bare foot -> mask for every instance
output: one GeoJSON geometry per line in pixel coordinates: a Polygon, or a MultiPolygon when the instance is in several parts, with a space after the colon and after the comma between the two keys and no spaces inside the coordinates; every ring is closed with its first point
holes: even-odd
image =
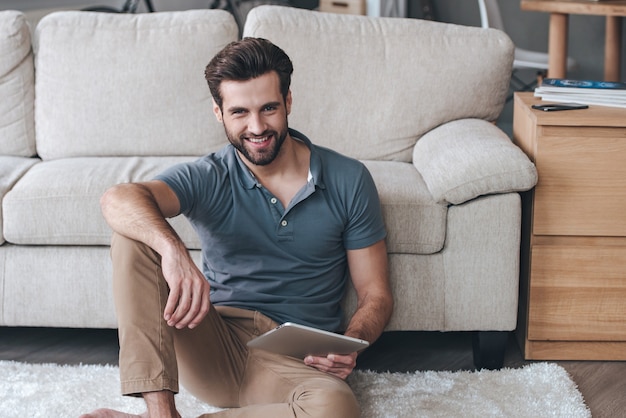
{"type": "Polygon", "coordinates": [[[80,418],[182,418],[175,408],[174,393],[168,390],[160,391],[141,393],[147,405],[148,409],[149,410],[140,415],[130,414],[110,409],[99,409],[87,414],[81,416],[80,418]]]}
{"type": "Polygon", "coordinates": [[[80,416],[80,418],[148,418],[147,412],[140,415],[130,414],[110,409],[99,409],[87,414],[85,414],[80,416]]]}

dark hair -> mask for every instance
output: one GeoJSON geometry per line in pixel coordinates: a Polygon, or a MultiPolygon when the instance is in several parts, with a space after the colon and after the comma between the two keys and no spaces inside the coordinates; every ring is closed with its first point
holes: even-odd
{"type": "Polygon", "coordinates": [[[274,70],[279,77],[281,94],[285,100],[289,90],[293,68],[291,60],[283,50],[266,39],[248,37],[238,41],[230,43],[212,58],[205,71],[205,77],[208,83],[211,94],[217,105],[222,109],[223,99],[221,95],[220,86],[222,81],[245,81],[259,77],[274,70]]]}

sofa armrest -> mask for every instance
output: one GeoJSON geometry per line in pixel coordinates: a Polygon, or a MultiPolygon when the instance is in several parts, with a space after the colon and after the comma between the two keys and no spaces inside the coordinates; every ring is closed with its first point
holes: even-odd
{"type": "Polygon", "coordinates": [[[523,152],[509,139],[507,135],[492,123],[477,119],[464,119],[447,123],[432,130],[419,139],[413,150],[413,164],[422,176],[435,200],[439,203],[460,204],[482,195],[530,190],[537,182],[537,172],[535,166],[523,152]]]}

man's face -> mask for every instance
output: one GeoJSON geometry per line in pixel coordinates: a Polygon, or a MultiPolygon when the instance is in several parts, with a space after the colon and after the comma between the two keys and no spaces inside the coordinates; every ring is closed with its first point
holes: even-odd
{"type": "Polygon", "coordinates": [[[291,108],[291,92],[284,100],[280,92],[280,85],[278,75],[273,71],[257,78],[245,81],[222,81],[220,89],[223,101],[221,110],[214,102],[214,112],[218,120],[223,122],[228,139],[239,152],[251,163],[257,165],[268,165],[278,156],[281,146],[288,134],[287,117],[291,108]]]}

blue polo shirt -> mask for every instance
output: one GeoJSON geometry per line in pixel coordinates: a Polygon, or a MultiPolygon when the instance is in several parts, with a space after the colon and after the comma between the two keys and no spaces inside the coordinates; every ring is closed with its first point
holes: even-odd
{"type": "Polygon", "coordinates": [[[291,321],[331,331],[338,331],[342,315],[340,303],[344,295],[348,274],[346,250],[365,248],[386,237],[377,190],[369,172],[362,163],[325,148],[314,145],[301,133],[290,129],[290,134],[304,142],[311,149],[309,181],[286,207],[256,180],[231,144],[194,162],[175,165],[155,178],[169,185],[180,200],[181,210],[196,230],[202,243],[203,271],[211,285],[211,301],[216,305],[224,305],[259,311],[280,323],[291,321]]]}

